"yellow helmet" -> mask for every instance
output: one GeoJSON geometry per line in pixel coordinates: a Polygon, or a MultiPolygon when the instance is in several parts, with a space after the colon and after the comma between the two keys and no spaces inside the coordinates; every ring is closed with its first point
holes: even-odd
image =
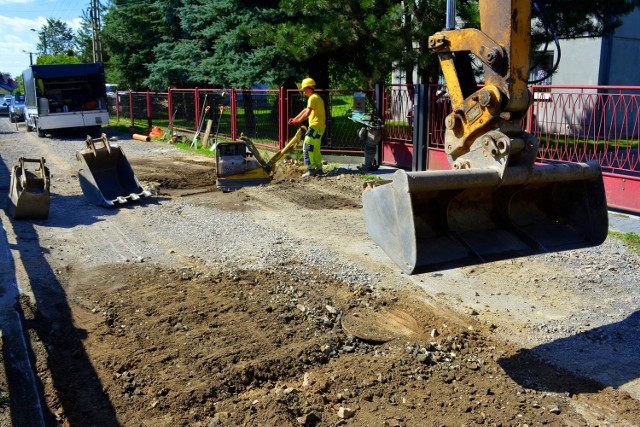
{"type": "Polygon", "coordinates": [[[302,81],[301,86],[301,90],[305,88],[306,87],[315,87],[316,85],[315,81],[311,78],[306,78],[302,81]]]}

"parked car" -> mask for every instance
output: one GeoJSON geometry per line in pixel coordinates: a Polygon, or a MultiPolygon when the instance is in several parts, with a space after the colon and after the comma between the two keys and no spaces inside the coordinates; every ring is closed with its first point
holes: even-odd
{"type": "Polygon", "coordinates": [[[24,95],[17,94],[10,100],[9,107],[9,119],[11,123],[25,121],[25,99],[24,95]]]}
{"type": "Polygon", "coordinates": [[[5,95],[4,98],[0,99],[0,114],[9,114],[9,106],[10,102],[13,97],[12,95],[5,95]]]}

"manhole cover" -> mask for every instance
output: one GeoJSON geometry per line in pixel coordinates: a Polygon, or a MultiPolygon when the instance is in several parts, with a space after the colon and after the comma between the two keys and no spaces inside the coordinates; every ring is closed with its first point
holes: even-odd
{"type": "Polygon", "coordinates": [[[347,333],[363,340],[374,342],[386,342],[399,337],[405,337],[420,333],[421,330],[416,320],[409,314],[401,310],[392,310],[379,312],[354,310],[343,316],[341,323],[342,327],[347,333]]]}

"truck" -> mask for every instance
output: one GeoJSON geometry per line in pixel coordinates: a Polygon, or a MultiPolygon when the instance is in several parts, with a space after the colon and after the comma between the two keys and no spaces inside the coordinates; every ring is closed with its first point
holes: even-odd
{"type": "Polygon", "coordinates": [[[100,133],[101,126],[108,123],[109,117],[107,106],[106,97],[104,65],[100,63],[78,64],[33,65],[22,72],[25,91],[25,119],[28,131],[36,131],[41,138],[48,133],[66,129],[84,129],[88,135],[96,135],[100,133]]]}

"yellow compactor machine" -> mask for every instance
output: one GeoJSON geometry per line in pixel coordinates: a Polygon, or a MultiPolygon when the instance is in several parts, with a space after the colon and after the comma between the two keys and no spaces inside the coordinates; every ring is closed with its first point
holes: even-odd
{"type": "Polygon", "coordinates": [[[445,30],[429,37],[429,46],[438,54],[453,110],[445,119],[445,148],[452,170],[415,172],[397,171],[390,182],[363,191],[363,211],[367,229],[373,239],[406,274],[552,251],[556,251],[598,245],[606,238],[608,227],[607,204],[601,172],[598,163],[575,163],[535,164],[538,142],[534,136],[523,131],[522,120],[532,102],[532,96],[528,88],[532,1],[528,0],[479,0],[481,29],[470,28],[445,30]],[[474,57],[481,62],[484,69],[483,86],[476,83],[472,62],[474,57]]]}
{"type": "Polygon", "coordinates": [[[256,186],[269,183],[272,179],[276,163],[284,156],[295,148],[302,139],[307,128],[305,126],[301,126],[287,144],[267,161],[263,159],[258,150],[250,139],[242,134],[240,141],[218,142],[214,145],[216,152],[216,186],[223,191],[230,192],[248,186],[256,186]]]}

